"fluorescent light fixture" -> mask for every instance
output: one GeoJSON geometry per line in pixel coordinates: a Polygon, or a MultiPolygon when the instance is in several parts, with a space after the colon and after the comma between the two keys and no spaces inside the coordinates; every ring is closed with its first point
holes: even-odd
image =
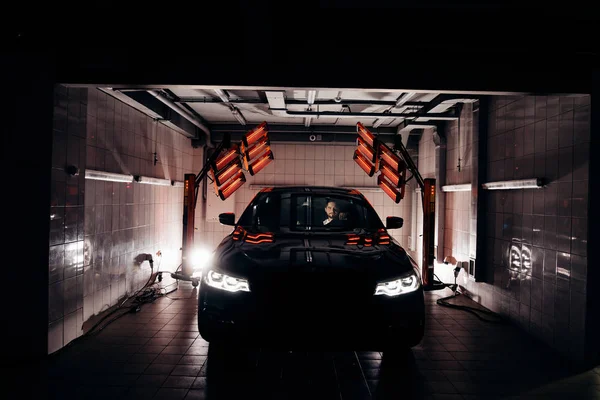
{"type": "Polygon", "coordinates": [[[229,103],[230,101],[229,96],[221,89],[214,89],[214,91],[221,100],[225,103],[229,103]]]}
{"type": "Polygon", "coordinates": [[[308,90],[307,93],[307,103],[310,105],[314,104],[316,97],[317,91],[315,90],[308,90]]]}
{"type": "Polygon", "coordinates": [[[171,186],[171,180],[165,179],[153,178],[151,177],[141,176],[137,175],[139,176],[135,176],[135,180],[137,183],[148,184],[164,186],[171,186]]]}
{"type": "Polygon", "coordinates": [[[378,128],[383,122],[383,118],[380,118],[375,120],[372,126],[374,127],[372,128],[378,128]]]}
{"type": "Polygon", "coordinates": [[[184,182],[178,181],[171,181],[172,186],[177,187],[184,187],[184,182]]]}
{"type": "Polygon", "coordinates": [[[531,188],[539,188],[543,187],[543,183],[541,178],[532,178],[534,179],[515,180],[507,181],[503,181],[489,182],[482,184],[483,189],[494,190],[524,189],[531,188]]]}
{"type": "Polygon", "coordinates": [[[450,185],[442,186],[442,191],[445,192],[452,192],[467,191],[471,191],[471,185],[470,183],[468,184],[450,185]]]}
{"type": "Polygon", "coordinates": [[[233,107],[231,111],[234,116],[238,121],[241,125],[246,125],[247,123],[246,119],[244,117],[241,113],[239,109],[235,107],[233,107]]]}
{"type": "Polygon", "coordinates": [[[119,182],[133,182],[134,178],[133,175],[121,174],[101,171],[86,169],[85,174],[85,179],[106,181],[119,182]]]}
{"type": "Polygon", "coordinates": [[[395,107],[399,107],[401,106],[415,96],[417,94],[414,92],[407,92],[409,93],[405,93],[398,98],[396,103],[395,107]]]}
{"type": "Polygon", "coordinates": [[[305,127],[310,127],[311,122],[312,118],[313,117],[306,117],[304,123],[305,121],[305,127]]]}

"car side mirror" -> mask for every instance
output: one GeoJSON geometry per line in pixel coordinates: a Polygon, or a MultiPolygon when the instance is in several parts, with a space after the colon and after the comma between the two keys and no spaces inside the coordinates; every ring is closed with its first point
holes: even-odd
{"type": "Polygon", "coordinates": [[[220,214],[219,215],[219,222],[224,225],[229,225],[234,226],[235,224],[235,214],[233,213],[222,213],[220,214]]]}
{"type": "Polygon", "coordinates": [[[402,228],[403,224],[403,218],[399,217],[392,216],[388,216],[386,219],[386,228],[389,229],[397,229],[402,228]]]}

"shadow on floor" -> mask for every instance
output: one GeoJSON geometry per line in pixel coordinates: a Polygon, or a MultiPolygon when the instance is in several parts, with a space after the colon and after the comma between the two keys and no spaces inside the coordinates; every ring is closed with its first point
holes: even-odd
{"type": "Polygon", "coordinates": [[[427,293],[427,318],[425,338],[420,344],[404,354],[391,354],[375,352],[290,352],[261,349],[228,348],[210,345],[199,336],[197,328],[197,292],[189,287],[145,306],[137,313],[127,315],[116,321],[96,336],[78,342],[50,358],[48,398],[69,399],[159,399],[365,399],[430,399],[533,398],[588,399],[600,398],[600,369],[583,371],[573,367],[549,348],[511,325],[489,325],[462,311],[444,308],[436,304],[438,293],[427,293]]]}

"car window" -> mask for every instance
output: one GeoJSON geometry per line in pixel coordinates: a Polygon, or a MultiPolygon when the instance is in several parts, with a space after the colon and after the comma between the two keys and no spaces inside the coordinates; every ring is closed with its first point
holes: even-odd
{"type": "Polygon", "coordinates": [[[346,231],[357,229],[376,229],[384,227],[379,217],[368,202],[354,196],[345,196],[341,195],[329,196],[314,194],[264,193],[257,196],[244,212],[238,221],[239,225],[263,232],[276,232],[283,228],[294,230],[329,231],[329,230],[346,231]]]}
{"type": "Polygon", "coordinates": [[[311,200],[312,218],[312,230],[350,230],[362,228],[378,228],[381,223],[376,213],[368,214],[368,207],[370,207],[364,200],[346,196],[331,196],[313,195],[311,200]]]}

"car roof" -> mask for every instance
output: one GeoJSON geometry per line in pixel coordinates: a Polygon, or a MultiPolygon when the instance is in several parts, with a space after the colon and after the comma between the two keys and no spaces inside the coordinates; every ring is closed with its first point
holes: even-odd
{"type": "Polygon", "coordinates": [[[334,194],[357,195],[363,195],[359,191],[355,189],[343,188],[339,187],[319,186],[281,186],[277,187],[270,187],[262,189],[261,192],[288,193],[307,193],[307,192],[319,194],[334,194]]]}

